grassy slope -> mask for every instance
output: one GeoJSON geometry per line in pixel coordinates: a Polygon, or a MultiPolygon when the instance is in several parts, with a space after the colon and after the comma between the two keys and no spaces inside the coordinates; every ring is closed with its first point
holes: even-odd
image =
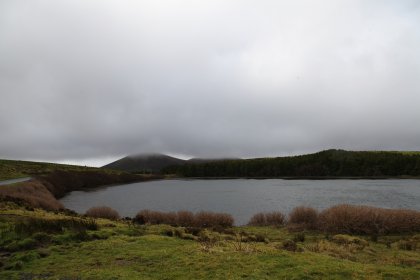
{"type": "Polygon", "coordinates": [[[14,160],[4,160],[0,159],[0,180],[4,180],[17,178],[29,176],[35,174],[40,174],[49,173],[56,170],[69,171],[81,171],[98,170],[98,168],[70,165],[59,164],[42,162],[18,161],[14,160]]]}
{"type": "MultiPolygon", "coordinates": [[[[205,233],[218,241],[210,246],[203,242],[184,239],[197,237],[183,233],[184,238],[176,237],[169,237],[164,234],[169,231],[184,231],[166,225],[152,226],[131,226],[126,223],[98,219],[99,229],[94,231],[89,230],[84,238],[80,239],[74,232],[68,231],[61,233],[49,234],[51,240],[40,242],[30,248],[18,250],[9,255],[0,249],[0,279],[20,279],[24,276],[36,277],[24,279],[36,279],[43,275],[48,277],[42,279],[240,279],[420,279],[420,251],[398,250],[398,240],[410,238],[405,236],[380,237],[377,243],[371,242],[363,249],[339,244],[326,240],[324,235],[316,233],[306,233],[306,240],[297,244],[304,252],[291,252],[278,248],[282,241],[293,238],[293,234],[284,229],[245,227],[232,229],[237,233],[244,231],[247,235],[260,234],[268,238],[268,242],[241,243],[230,240],[234,235],[219,234],[211,231],[205,233]],[[315,244],[321,244],[318,250],[314,250],[315,244]],[[393,242],[389,249],[384,243],[393,242]]],[[[10,248],[11,244],[22,243],[22,237],[33,241],[34,236],[17,236],[13,231],[13,224],[25,217],[36,217],[44,219],[69,219],[70,217],[40,210],[28,211],[9,203],[0,207],[1,233],[0,248],[10,248]]]]}

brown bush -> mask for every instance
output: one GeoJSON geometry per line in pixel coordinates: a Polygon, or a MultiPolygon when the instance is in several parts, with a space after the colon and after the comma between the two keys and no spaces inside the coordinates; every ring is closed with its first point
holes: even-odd
{"type": "Polygon", "coordinates": [[[289,215],[288,225],[298,225],[303,228],[306,229],[314,229],[317,227],[318,215],[318,211],[313,208],[300,206],[302,207],[295,207],[289,215]]]}
{"type": "Polygon", "coordinates": [[[412,210],[396,209],[385,209],[366,206],[344,205],[336,205],[321,212],[319,216],[319,228],[325,232],[336,233],[359,234],[369,234],[373,235],[380,234],[418,232],[420,231],[420,212],[412,210]]]}
{"type": "Polygon", "coordinates": [[[109,207],[105,206],[100,206],[102,207],[93,207],[87,210],[85,214],[90,217],[97,218],[104,218],[114,220],[116,220],[120,218],[119,213],[115,210],[109,207]]]}
{"type": "Polygon", "coordinates": [[[205,211],[201,211],[195,215],[195,222],[196,226],[201,227],[229,227],[233,225],[234,221],[233,217],[229,214],[223,213],[217,213],[205,211]]]}
{"type": "Polygon", "coordinates": [[[248,223],[248,225],[257,226],[280,226],[284,224],[285,222],[285,215],[280,212],[275,211],[275,212],[262,213],[258,213],[253,216],[248,223]]]}
{"type": "Polygon", "coordinates": [[[140,211],[137,215],[136,214],[135,220],[137,223],[144,224],[160,224],[164,223],[165,220],[163,216],[164,216],[164,213],[162,212],[147,210],[148,209],[140,211]]]}
{"type": "Polygon", "coordinates": [[[194,226],[201,227],[228,227],[233,225],[234,221],[231,215],[223,213],[204,212],[204,211],[194,214],[188,211],[170,212],[163,212],[147,210],[142,210],[135,217],[134,221],[140,224],[167,224],[175,226],[194,227],[194,226]]]}
{"type": "Polygon", "coordinates": [[[285,222],[285,215],[280,212],[268,212],[270,213],[266,213],[266,216],[267,224],[275,226],[280,226],[284,224],[285,222]]]}
{"type": "Polygon", "coordinates": [[[267,225],[267,221],[266,218],[265,213],[258,213],[251,217],[251,218],[248,223],[248,225],[253,226],[265,226],[267,225]]]}
{"type": "Polygon", "coordinates": [[[147,210],[147,209],[139,212],[136,216],[134,220],[138,223],[141,224],[166,224],[175,226],[178,225],[178,217],[177,213],[173,212],[164,212],[147,210]]]}
{"type": "Polygon", "coordinates": [[[194,225],[195,222],[193,213],[189,211],[178,211],[177,214],[177,225],[180,226],[186,227],[194,225]]]}
{"type": "Polygon", "coordinates": [[[35,208],[42,208],[48,210],[58,210],[64,208],[62,204],[54,197],[42,183],[36,180],[28,181],[11,185],[1,186],[0,189],[0,197],[10,200],[19,200],[24,202],[35,208]]]}

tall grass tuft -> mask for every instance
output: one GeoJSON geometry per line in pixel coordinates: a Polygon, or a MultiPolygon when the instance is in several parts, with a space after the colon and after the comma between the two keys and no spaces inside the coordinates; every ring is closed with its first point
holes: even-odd
{"type": "Polygon", "coordinates": [[[60,233],[66,230],[78,231],[93,230],[97,230],[98,226],[94,220],[90,219],[78,219],[74,218],[68,219],[53,219],[31,218],[26,218],[14,224],[14,231],[21,235],[30,234],[38,232],[55,233],[60,233]]]}

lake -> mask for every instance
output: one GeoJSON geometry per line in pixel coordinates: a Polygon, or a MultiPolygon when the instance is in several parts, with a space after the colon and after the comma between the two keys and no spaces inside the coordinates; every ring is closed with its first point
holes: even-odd
{"type": "Polygon", "coordinates": [[[88,191],[73,191],[60,200],[65,207],[83,214],[89,207],[106,205],[115,209],[123,216],[134,216],[139,210],[146,209],[165,211],[189,210],[195,212],[202,210],[231,213],[234,217],[237,225],[245,224],[253,214],[263,211],[280,211],[287,213],[297,206],[310,206],[320,210],[333,205],[344,203],[359,205],[367,205],[388,208],[403,208],[420,210],[420,180],[390,180],[293,180],[271,179],[257,180],[251,179],[201,180],[192,180],[174,179],[145,182],[99,188],[88,191]]]}

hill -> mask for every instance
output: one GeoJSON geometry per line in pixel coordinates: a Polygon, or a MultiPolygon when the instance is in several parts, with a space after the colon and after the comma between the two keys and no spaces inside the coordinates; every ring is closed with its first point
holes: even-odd
{"type": "Polygon", "coordinates": [[[317,178],[340,177],[366,177],[370,178],[393,177],[420,177],[420,153],[416,152],[360,151],[327,150],[312,154],[297,156],[270,158],[261,158],[241,160],[224,160],[174,166],[165,168],[163,172],[180,176],[191,177],[290,177],[294,178],[299,177],[317,178]]]}
{"type": "Polygon", "coordinates": [[[130,155],[108,164],[102,167],[103,168],[128,172],[135,173],[158,173],[165,169],[169,167],[180,166],[186,164],[200,164],[218,161],[231,160],[240,160],[237,158],[193,158],[186,160],[181,159],[162,154],[154,153],[148,154],[130,155]]]}
{"type": "Polygon", "coordinates": [[[157,176],[132,174],[124,172],[102,168],[98,168],[70,165],[41,162],[6,160],[0,160],[0,181],[17,178],[27,177],[31,177],[29,180],[1,185],[0,186],[0,199],[24,202],[33,207],[41,207],[45,209],[55,210],[63,208],[57,199],[74,190],[83,190],[108,185],[129,183],[157,179],[157,176]]]}
{"type": "Polygon", "coordinates": [[[23,161],[13,160],[6,160],[0,159],[0,180],[4,180],[17,178],[38,175],[50,173],[54,171],[85,171],[100,170],[97,168],[80,166],[72,165],[61,164],[42,162],[23,161]]]}
{"type": "Polygon", "coordinates": [[[102,167],[105,168],[130,172],[158,172],[162,169],[169,166],[174,166],[183,164],[187,161],[181,159],[175,158],[167,155],[161,154],[141,154],[137,155],[128,156],[106,165],[102,167]]]}

